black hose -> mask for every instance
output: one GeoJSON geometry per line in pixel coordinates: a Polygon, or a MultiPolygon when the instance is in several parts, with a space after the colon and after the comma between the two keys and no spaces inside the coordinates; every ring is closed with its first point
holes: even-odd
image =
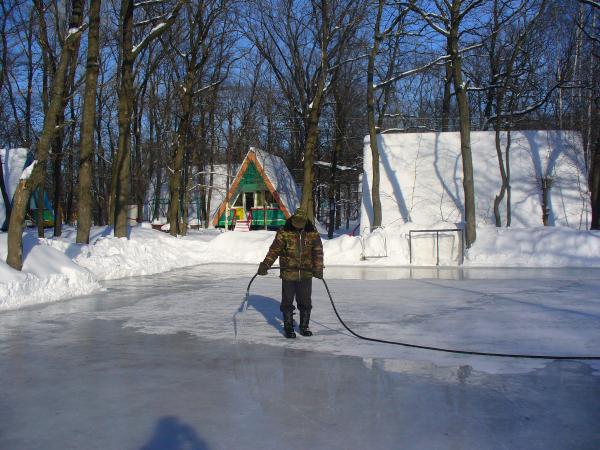
{"type": "MultiPolygon", "coordinates": [[[[497,353],[450,349],[428,346],[407,343],[367,337],[361,335],[355,332],[349,327],[346,324],[340,316],[334,302],[330,291],[325,279],[321,279],[324,285],[336,317],[345,329],[357,338],[368,341],[426,350],[448,353],[468,355],[509,358],[530,359],[563,360],[600,360],[600,356],[585,356],[543,355],[521,354],[497,353]]],[[[246,298],[248,298],[251,285],[258,274],[254,274],[248,286],[246,294],[246,298]]]]}

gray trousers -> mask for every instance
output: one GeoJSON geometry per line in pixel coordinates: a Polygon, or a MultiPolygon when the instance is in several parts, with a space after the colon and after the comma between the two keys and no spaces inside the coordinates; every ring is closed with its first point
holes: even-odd
{"type": "Polygon", "coordinates": [[[312,308],[311,293],[312,295],[312,278],[304,279],[298,281],[290,281],[282,280],[282,301],[279,309],[284,313],[293,311],[295,308],[293,304],[295,298],[299,311],[310,311],[312,308]]]}

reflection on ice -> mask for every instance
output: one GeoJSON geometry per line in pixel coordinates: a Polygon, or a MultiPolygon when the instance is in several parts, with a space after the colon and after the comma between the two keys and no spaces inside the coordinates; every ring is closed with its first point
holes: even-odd
{"type": "MultiPolygon", "coordinates": [[[[94,316],[72,313],[42,327],[32,310],[16,313],[23,322],[0,342],[1,397],[4,407],[0,409],[0,449],[38,449],[41,441],[45,450],[76,448],[167,450],[172,448],[265,450],[284,447],[291,450],[311,448],[342,449],[497,449],[531,450],[596,448],[598,436],[600,378],[590,376],[589,366],[578,362],[545,362],[541,368],[519,374],[488,374],[462,362],[441,367],[434,358],[419,361],[408,352],[392,359],[376,357],[362,359],[322,352],[295,350],[296,345],[265,345],[192,337],[189,333],[149,334],[123,327],[119,320],[88,320],[94,316]]],[[[180,322],[180,311],[151,300],[146,309],[157,309],[153,322],[180,322]]],[[[121,319],[144,310],[121,308],[121,319]]],[[[170,306],[185,300],[177,296],[165,302],[170,306]]],[[[48,307],[42,316],[61,316],[48,307]]],[[[315,349],[325,342],[318,338],[309,344],[315,349]]],[[[270,317],[272,304],[268,302],[263,306],[270,317]]],[[[201,316],[195,326],[208,327],[201,316]]],[[[0,326],[5,326],[5,315],[0,315],[0,326]]],[[[277,334],[277,342],[286,342],[277,334]]],[[[248,331],[258,332],[258,325],[248,331]]]]}
{"type": "Polygon", "coordinates": [[[438,267],[422,266],[380,267],[335,266],[326,268],[325,275],[327,279],[385,280],[430,279],[462,280],[507,279],[558,279],[597,279],[600,275],[600,269],[570,268],[484,268],[480,267],[474,268],[451,266],[438,267]]]}

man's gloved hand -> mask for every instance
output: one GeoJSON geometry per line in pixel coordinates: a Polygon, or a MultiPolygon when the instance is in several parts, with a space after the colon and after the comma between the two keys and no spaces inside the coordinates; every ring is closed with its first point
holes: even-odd
{"type": "Polygon", "coordinates": [[[269,267],[263,262],[262,261],[259,265],[258,271],[257,273],[262,276],[263,276],[267,275],[269,267]]]}
{"type": "Polygon", "coordinates": [[[313,276],[318,279],[322,279],[323,277],[323,269],[318,269],[313,271],[313,276]]]}

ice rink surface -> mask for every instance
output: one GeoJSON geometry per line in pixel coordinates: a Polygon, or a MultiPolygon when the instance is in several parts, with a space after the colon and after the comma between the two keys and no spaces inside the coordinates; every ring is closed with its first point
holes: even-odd
{"type": "MultiPolygon", "coordinates": [[[[279,309],[280,281],[274,274],[254,280],[246,314],[239,312],[254,266],[199,266],[158,275],[105,282],[105,292],[62,302],[0,313],[0,449],[134,449],[155,450],[196,449],[600,449],[600,366],[597,362],[501,359],[443,354],[361,341],[348,334],[336,320],[322,285],[316,279],[313,288],[313,338],[283,339],[279,309]]],[[[419,344],[479,351],[580,355],[600,354],[600,271],[580,269],[382,269],[334,268],[324,273],[343,319],[362,335],[419,344]]]]}

